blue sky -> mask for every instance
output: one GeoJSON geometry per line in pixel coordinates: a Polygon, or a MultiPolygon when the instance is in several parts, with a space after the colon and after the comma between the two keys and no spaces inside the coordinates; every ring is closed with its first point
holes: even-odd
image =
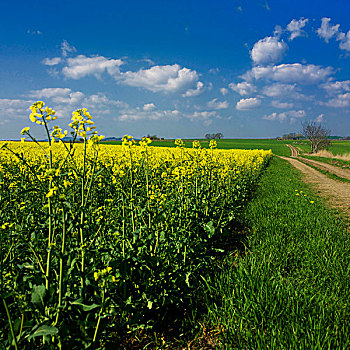
{"type": "MultiPolygon", "coordinates": [[[[127,134],[140,137],[149,133],[168,138],[201,138],[207,133],[222,132],[226,138],[274,137],[293,131],[300,132],[302,121],[311,120],[320,122],[332,131],[332,135],[350,135],[350,2],[345,0],[293,1],[277,0],[155,1],[46,1],[4,1],[0,8],[0,139],[20,138],[20,129],[30,124],[28,107],[36,100],[42,100],[57,111],[57,124],[66,129],[73,110],[85,106],[94,117],[100,134],[117,137],[127,134]]],[[[39,127],[33,125],[32,132],[39,137],[43,136],[39,127]]]]}

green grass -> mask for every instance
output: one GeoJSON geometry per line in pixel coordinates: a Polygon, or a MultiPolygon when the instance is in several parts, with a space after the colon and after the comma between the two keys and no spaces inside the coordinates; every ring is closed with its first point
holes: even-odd
{"type": "Polygon", "coordinates": [[[254,197],[248,205],[245,214],[250,233],[247,238],[247,250],[241,254],[230,254],[213,269],[213,275],[207,277],[208,288],[202,294],[206,296],[205,302],[208,308],[207,327],[214,330],[224,329],[217,341],[226,349],[350,349],[350,303],[349,299],[350,281],[350,233],[345,220],[335,214],[333,210],[327,209],[323,201],[313,193],[311,189],[301,181],[300,173],[285,161],[275,158],[264,175],[254,197]]]}
{"type": "MultiPolygon", "coordinates": [[[[290,156],[290,151],[286,144],[294,143],[291,141],[287,141],[283,140],[279,141],[274,139],[222,139],[217,141],[218,149],[262,149],[267,150],[271,149],[274,154],[279,155],[286,156],[290,156]]],[[[174,147],[174,140],[166,140],[162,141],[153,141],[150,146],[170,147],[174,147]]],[[[207,148],[209,144],[209,140],[200,140],[202,147],[207,148]]],[[[120,145],[122,141],[108,141],[103,144],[115,144],[120,145]]],[[[192,140],[188,141],[184,140],[186,147],[192,147],[192,140]]]]}
{"type": "Polygon", "coordinates": [[[350,154],[350,141],[340,141],[336,140],[338,141],[333,141],[332,140],[331,145],[328,149],[333,155],[337,155],[350,154]]]}

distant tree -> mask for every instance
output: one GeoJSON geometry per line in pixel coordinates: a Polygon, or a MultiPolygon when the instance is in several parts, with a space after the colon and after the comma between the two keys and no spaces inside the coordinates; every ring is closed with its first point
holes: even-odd
{"type": "Polygon", "coordinates": [[[209,134],[209,133],[205,135],[205,138],[208,139],[222,139],[224,135],[221,133],[217,133],[213,134],[215,133],[209,134]]]}
{"type": "Polygon", "coordinates": [[[305,138],[309,140],[311,145],[311,153],[315,153],[320,150],[328,147],[330,144],[329,135],[330,137],[330,130],[326,129],[320,124],[318,124],[312,121],[308,121],[304,123],[302,123],[303,130],[302,132],[305,137],[305,138]]]}

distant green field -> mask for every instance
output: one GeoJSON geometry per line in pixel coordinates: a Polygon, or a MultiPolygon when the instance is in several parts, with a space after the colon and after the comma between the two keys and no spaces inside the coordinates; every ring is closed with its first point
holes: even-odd
{"type": "Polygon", "coordinates": [[[336,140],[338,141],[332,141],[330,148],[327,150],[329,151],[336,155],[350,154],[350,141],[340,141],[336,140]]]}
{"type": "MultiPolygon", "coordinates": [[[[292,141],[279,140],[271,139],[224,139],[216,141],[219,149],[262,149],[267,150],[271,149],[273,153],[277,155],[290,156],[290,152],[286,144],[294,142],[292,141]]],[[[169,147],[174,147],[174,140],[166,140],[162,141],[153,141],[150,146],[169,147]]],[[[207,148],[209,144],[209,140],[199,139],[200,142],[203,148],[207,148]]],[[[192,147],[192,140],[184,140],[185,146],[188,147],[192,147]]],[[[103,144],[121,144],[121,141],[108,141],[103,144]]]]}
{"type": "MultiPolygon", "coordinates": [[[[331,143],[330,147],[327,148],[327,151],[331,152],[334,155],[339,155],[350,154],[350,141],[349,141],[332,140],[331,143]]],[[[310,153],[311,150],[309,141],[303,141],[292,141],[292,144],[296,147],[301,151],[305,153],[310,153]]]]}
{"type": "MultiPolygon", "coordinates": [[[[267,150],[271,149],[274,154],[284,156],[290,156],[290,152],[286,144],[291,144],[298,148],[303,153],[309,153],[311,150],[309,141],[305,140],[293,141],[295,140],[258,139],[222,139],[217,141],[218,149],[262,149],[267,150]]],[[[341,141],[337,140],[331,142],[331,146],[327,150],[331,152],[335,155],[340,154],[350,154],[350,141],[341,141]]],[[[174,147],[174,140],[166,140],[162,141],[153,141],[150,146],[167,147],[174,147]]],[[[207,148],[209,144],[209,141],[205,139],[199,139],[200,142],[203,148],[207,148]]],[[[122,141],[107,141],[103,144],[113,144],[120,145],[122,141]]],[[[192,140],[184,140],[186,147],[192,147],[192,140]]]]}

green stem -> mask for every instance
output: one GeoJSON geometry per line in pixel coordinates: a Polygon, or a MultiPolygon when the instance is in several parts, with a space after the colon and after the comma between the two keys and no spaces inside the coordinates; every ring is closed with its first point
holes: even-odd
{"type": "Polygon", "coordinates": [[[103,311],[103,306],[105,298],[105,288],[103,289],[102,300],[102,305],[100,310],[98,319],[95,330],[93,340],[93,344],[96,340],[98,331],[100,323],[102,311],[103,311]]]}
{"type": "Polygon", "coordinates": [[[16,350],[18,349],[17,344],[16,337],[15,337],[12,323],[9,311],[5,299],[3,299],[3,303],[5,308],[9,323],[10,327],[10,329],[14,344],[16,350]]]}
{"type": "Polygon", "coordinates": [[[81,208],[80,229],[80,233],[81,255],[81,272],[82,274],[81,279],[81,283],[82,295],[84,291],[84,281],[85,259],[84,238],[83,225],[84,227],[85,215],[84,210],[85,198],[84,194],[85,186],[85,182],[86,160],[86,147],[87,149],[86,136],[84,139],[84,146],[83,167],[82,181],[81,188],[81,208]]]}

